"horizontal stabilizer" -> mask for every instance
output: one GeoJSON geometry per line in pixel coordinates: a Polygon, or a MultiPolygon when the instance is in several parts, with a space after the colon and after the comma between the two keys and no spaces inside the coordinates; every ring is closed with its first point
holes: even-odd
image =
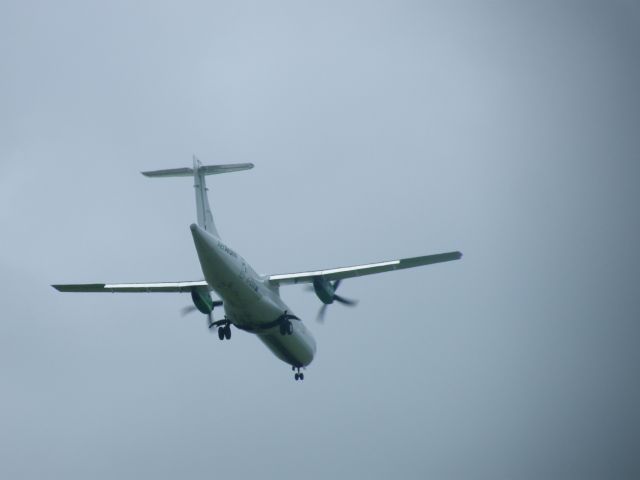
{"type": "MultiPolygon", "coordinates": [[[[199,167],[198,172],[204,175],[222,174],[251,169],[255,166],[251,163],[238,163],[236,164],[212,165],[199,167]]],[[[191,168],[184,167],[186,168],[180,168],[159,170],[142,172],[142,174],[148,177],[185,177],[194,175],[194,170],[191,168]]]]}
{"type": "Polygon", "coordinates": [[[208,287],[207,281],[203,280],[201,281],[173,282],[137,283],[105,284],[104,283],[82,284],[64,284],[52,285],[52,287],[61,292],[91,292],[95,293],[104,292],[118,293],[155,292],[189,292],[198,287],[208,287]]]}

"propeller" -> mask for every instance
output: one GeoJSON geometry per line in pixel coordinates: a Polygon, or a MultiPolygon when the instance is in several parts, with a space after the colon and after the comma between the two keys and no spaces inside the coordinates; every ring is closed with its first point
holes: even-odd
{"type": "Polygon", "coordinates": [[[180,312],[182,317],[197,311],[202,311],[200,312],[207,314],[208,326],[210,329],[213,325],[213,319],[212,314],[213,310],[216,306],[220,306],[224,303],[221,301],[213,301],[210,307],[201,307],[205,310],[204,312],[194,304],[183,307],[180,312]],[[206,310],[209,310],[208,313],[206,310]]]}
{"type": "Polygon", "coordinates": [[[180,312],[181,312],[181,316],[184,317],[189,314],[194,312],[198,310],[196,306],[195,308],[195,305],[188,305],[184,307],[183,307],[180,312]]]}
{"type": "Polygon", "coordinates": [[[320,277],[315,279],[314,280],[313,287],[309,287],[308,289],[314,291],[323,303],[318,312],[316,319],[317,321],[323,323],[328,305],[334,302],[334,301],[350,307],[356,306],[358,302],[357,300],[347,298],[336,294],[336,292],[341,282],[340,278],[332,283],[320,277]]]}

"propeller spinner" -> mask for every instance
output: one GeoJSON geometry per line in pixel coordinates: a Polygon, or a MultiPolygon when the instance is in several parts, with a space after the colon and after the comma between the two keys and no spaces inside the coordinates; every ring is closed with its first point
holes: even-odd
{"type": "Polygon", "coordinates": [[[212,316],[213,309],[217,306],[221,306],[224,302],[220,301],[213,301],[207,288],[205,289],[196,288],[191,291],[191,296],[194,304],[186,306],[181,309],[181,315],[184,316],[195,311],[199,311],[207,316],[208,322],[208,327],[211,328],[214,322],[212,316]]]}
{"type": "Polygon", "coordinates": [[[341,279],[331,282],[323,277],[315,277],[313,283],[313,290],[323,303],[317,314],[317,321],[323,322],[327,307],[335,301],[344,305],[352,307],[357,305],[358,301],[356,300],[346,298],[336,294],[336,291],[341,283],[341,279]]]}

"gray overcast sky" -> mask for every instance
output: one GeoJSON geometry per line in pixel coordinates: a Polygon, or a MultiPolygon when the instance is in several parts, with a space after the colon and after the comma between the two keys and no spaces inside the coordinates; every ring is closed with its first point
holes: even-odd
{"type": "Polygon", "coordinates": [[[0,278],[3,313],[0,325],[0,478],[466,478],[639,478],[640,471],[639,299],[640,245],[640,10],[632,1],[450,2],[214,2],[48,2],[4,0],[0,5],[0,278]],[[188,226],[194,219],[193,193],[189,179],[148,180],[140,170],[188,166],[193,152],[207,163],[254,161],[255,170],[211,179],[210,194],[219,231],[259,271],[271,274],[461,249],[466,256],[459,262],[347,281],[340,293],[360,299],[358,309],[331,308],[325,326],[313,322],[320,301],[295,286],[282,290],[287,303],[306,320],[318,340],[318,354],[302,385],[257,339],[237,331],[231,342],[220,343],[199,315],[181,318],[178,310],[190,301],[186,295],[61,295],[48,286],[52,283],[95,281],[168,281],[201,278],[188,226]]]}

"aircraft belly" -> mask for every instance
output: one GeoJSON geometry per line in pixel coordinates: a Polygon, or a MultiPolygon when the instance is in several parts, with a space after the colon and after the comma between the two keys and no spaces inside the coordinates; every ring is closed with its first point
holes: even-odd
{"type": "Polygon", "coordinates": [[[209,268],[205,275],[210,285],[223,302],[227,317],[234,323],[244,326],[249,326],[276,318],[283,313],[275,308],[270,308],[270,302],[266,301],[260,290],[255,288],[243,278],[228,269],[217,269],[209,268]]]}
{"type": "Polygon", "coordinates": [[[309,365],[313,360],[315,352],[315,342],[310,335],[297,329],[295,324],[299,324],[299,322],[294,322],[294,331],[292,335],[282,335],[277,327],[268,332],[257,334],[261,341],[281,360],[293,366],[302,367],[309,365]]]}
{"type": "Polygon", "coordinates": [[[230,320],[239,327],[248,329],[257,335],[262,342],[281,360],[293,366],[300,367],[309,365],[313,359],[316,348],[315,341],[303,323],[299,320],[291,320],[293,331],[292,335],[282,335],[279,325],[265,330],[260,330],[261,325],[272,324],[274,320],[284,312],[282,306],[268,301],[266,297],[260,301],[240,306],[225,305],[225,310],[230,320]]]}
{"type": "Polygon", "coordinates": [[[286,314],[292,315],[292,313],[276,293],[269,289],[243,258],[219,240],[193,224],[191,228],[194,237],[194,241],[203,273],[207,282],[223,301],[226,318],[239,328],[255,333],[276,356],[288,364],[301,368],[311,363],[315,353],[315,341],[302,322],[294,318],[290,320],[293,328],[292,334],[280,334],[280,324],[278,320],[286,314]]]}
{"type": "Polygon", "coordinates": [[[283,314],[283,311],[270,303],[261,300],[247,301],[239,303],[233,302],[225,302],[225,298],[221,296],[223,300],[226,314],[229,319],[236,325],[249,329],[259,328],[260,326],[271,322],[283,314]]]}

